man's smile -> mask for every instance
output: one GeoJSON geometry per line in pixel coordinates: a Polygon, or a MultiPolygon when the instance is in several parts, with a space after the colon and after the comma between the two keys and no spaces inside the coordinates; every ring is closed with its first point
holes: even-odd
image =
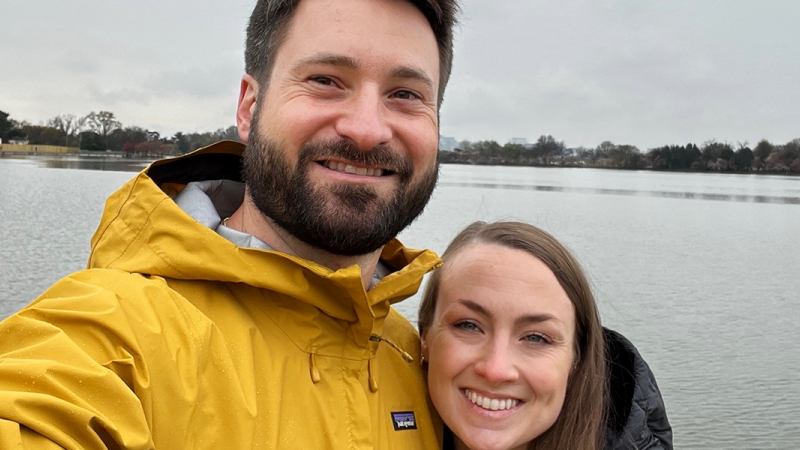
{"type": "Polygon", "coordinates": [[[352,162],[348,162],[333,160],[323,160],[317,162],[327,168],[337,172],[372,177],[380,177],[394,174],[394,172],[385,168],[360,165],[352,162]]]}

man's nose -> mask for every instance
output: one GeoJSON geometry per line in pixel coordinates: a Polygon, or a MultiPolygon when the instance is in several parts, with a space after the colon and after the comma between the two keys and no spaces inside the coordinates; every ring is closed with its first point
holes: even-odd
{"type": "Polygon", "coordinates": [[[342,137],[347,138],[354,142],[360,150],[367,151],[381,144],[388,144],[393,136],[392,129],[387,120],[388,110],[377,88],[363,88],[347,104],[347,109],[338,119],[336,123],[336,132],[342,137]]]}
{"type": "Polygon", "coordinates": [[[484,348],[480,360],[475,364],[474,369],[477,374],[487,380],[490,384],[494,385],[517,380],[519,375],[514,359],[513,350],[509,349],[507,344],[493,343],[484,348]]]}

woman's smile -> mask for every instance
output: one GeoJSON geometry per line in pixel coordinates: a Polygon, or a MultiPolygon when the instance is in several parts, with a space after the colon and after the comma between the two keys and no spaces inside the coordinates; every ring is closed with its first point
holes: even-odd
{"type": "Polygon", "coordinates": [[[462,389],[462,392],[468,401],[484,410],[495,411],[510,411],[517,407],[521,401],[515,398],[485,396],[468,389],[462,389]]]}

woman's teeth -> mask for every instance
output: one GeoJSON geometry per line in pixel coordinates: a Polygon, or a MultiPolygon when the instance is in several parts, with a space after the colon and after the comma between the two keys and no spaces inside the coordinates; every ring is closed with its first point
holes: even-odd
{"type": "Polygon", "coordinates": [[[341,162],[333,161],[324,161],[323,165],[328,168],[335,171],[364,176],[372,176],[377,177],[383,175],[383,169],[377,168],[356,167],[352,165],[341,162]]]}
{"type": "Polygon", "coordinates": [[[517,406],[520,400],[512,399],[493,399],[485,397],[465,389],[464,392],[467,398],[473,403],[485,409],[494,411],[511,409],[517,406]]]}

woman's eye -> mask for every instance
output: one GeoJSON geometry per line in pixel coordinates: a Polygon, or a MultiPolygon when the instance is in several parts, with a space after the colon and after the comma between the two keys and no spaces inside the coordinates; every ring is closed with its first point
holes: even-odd
{"type": "Polygon", "coordinates": [[[478,326],[474,323],[469,321],[461,321],[455,323],[453,327],[467,331],[478,331],[480,330],[478,326]]]}
{"type": "Polygon", "coordinates": [[[394,93],[393,96],[400,99],[407,100],[411,100],[420,99],[421,97],[417,94],[412,91],[406,90],[399,90],[394,93]]]}
{"type": "Polygon", "coordinates": [[[546,344],[550,343],[550,340],[545,336],[539,333],[534,333],[526,336],[524,338],[525,341],[534,344],[546,344]]]}

